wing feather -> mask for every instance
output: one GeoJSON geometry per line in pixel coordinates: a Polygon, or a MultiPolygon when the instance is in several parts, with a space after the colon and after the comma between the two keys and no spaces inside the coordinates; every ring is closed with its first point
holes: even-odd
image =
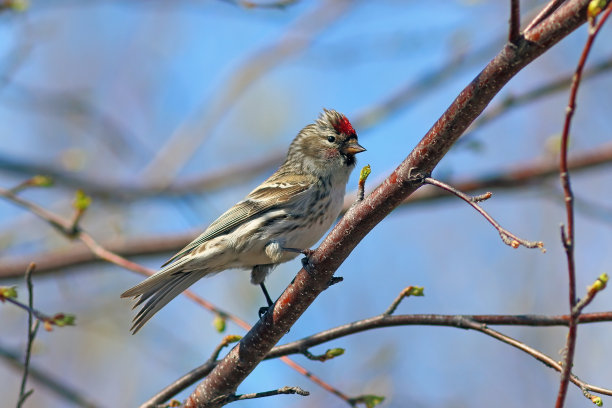
{"type": "Polygon", "coordinates": [[[284,206],[301,199],[306,192],[316,184],[317,179],[309,175],[291,175],[275,174],[254,190],[242,201],[233,206],[215,221],[199,236],[187,245],[163,265],[165,266],[186,255],[203,243],[217,237],[231,232],[241,225],[253,219],[268,210],[284,206]]]}

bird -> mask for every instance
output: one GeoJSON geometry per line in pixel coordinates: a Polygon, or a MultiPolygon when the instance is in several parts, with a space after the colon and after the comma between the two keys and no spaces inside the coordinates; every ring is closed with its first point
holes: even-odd
{"type": "Polygon", "coordinates": [[[158,272],[121,294],[122,298],[138,298],[134,308],[144,304],[134,318],[131,330],[133,334],[139,331],[147,321],[169,302],[201,278],[230,269],[251,269],[251,284],[260,285],[269,306],[273,304],[264,284],[265,277],[279,264],[286,262],[303,253],[320,239],[339,216],[343,206],[345,191],[349,176],[356,163],[355,155],[366,150],[359,144],[356,132],[345,115],[331,109],[323,109],[318,118],[300,131],[291,143],[285,160],[272,175],[217,219],[201,234],[166,262],[158,272]]]}

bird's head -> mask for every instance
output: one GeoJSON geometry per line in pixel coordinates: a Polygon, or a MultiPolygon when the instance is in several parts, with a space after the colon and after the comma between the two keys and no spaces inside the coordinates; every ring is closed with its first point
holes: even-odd
{"type": "Polygon", "coordinates": [[[285,164],[297,164],[305,171],[311,173],[326,173],[341,168],[347,168],[350,172],[356,163],[355,155],[366,150],[360,145],[355,131],[346,116],[334,110],[324,109],[315,123],[308,125],[302,129],[291,144],[285,164]]]}

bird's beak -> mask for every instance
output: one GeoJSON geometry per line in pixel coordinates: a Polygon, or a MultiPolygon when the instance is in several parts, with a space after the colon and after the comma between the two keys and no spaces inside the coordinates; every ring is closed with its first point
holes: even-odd
{"type": "Polygon", "coordinates": [[[345,154],[356,155],[354,154],[360,153],[366,151],[366,149],[364,148],[355,141],[351,141],[351,142],[341,148],[341,152],[345,154]]]}

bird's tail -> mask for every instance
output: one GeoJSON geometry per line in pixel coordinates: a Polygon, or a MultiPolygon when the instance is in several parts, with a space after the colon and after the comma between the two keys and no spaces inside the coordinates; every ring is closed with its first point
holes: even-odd
{"type": "Polygon", "coordinates": [[[135,308],[146,302],[142,308],[134,318],[131,330],[134,334],[156,313],[164,306],[194,283],[205,275],[200,271],[187,271],[181,270],[182,262],[180,262],[168,266],[145,280],[139,284],[124,292],[120,297],[140,297],[134,307],[135,308]]]}

